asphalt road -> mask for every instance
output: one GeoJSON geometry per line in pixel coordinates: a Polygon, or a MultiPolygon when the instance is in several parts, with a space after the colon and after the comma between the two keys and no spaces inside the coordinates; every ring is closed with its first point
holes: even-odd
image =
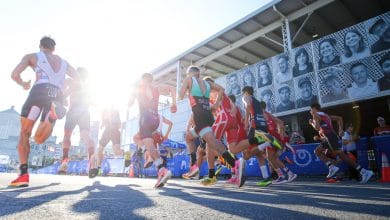
{"type": "Polygon", "coordinates": [[[83,176],[65,176],[38,174],[30,176],[30,186],[26,188],[8,188],[7,184],[17,175],[0,173],[0,219],[120,219],[265,219],[390,219],[390,184],[376,183],[372,182],[364,185],[349,181],[333,184],[326,183],[321,179],[298,178],[295,182],[263,188],[257,187],[254,180],[249,180],[244,187],[239,189],[220,180],[215,186],[205,187],[195,180],[187,181],[180,179],[172,179],[163,189],[152,189],[156,179],[147,179],[112,177],[98,177],[93,179],[83,176]]]}

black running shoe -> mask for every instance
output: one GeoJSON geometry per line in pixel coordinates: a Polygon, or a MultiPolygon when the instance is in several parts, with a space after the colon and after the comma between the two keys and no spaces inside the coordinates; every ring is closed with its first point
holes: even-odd
{"type": "Polygon", "coordinates": [[[97,168],[92,168],[94,169],[90,169],[89,172],[89,178],[94,178],[98,175],[99,171],[99,169],[97,168]]]}

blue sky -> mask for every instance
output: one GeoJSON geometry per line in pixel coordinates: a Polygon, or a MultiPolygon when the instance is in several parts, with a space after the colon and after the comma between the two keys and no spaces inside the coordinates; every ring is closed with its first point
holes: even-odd
{"type": "MultiPolygon", "coordinates": [[[[175,0],[163,0],[145,1],[117,0],[113,1],[105,0],[5,0],[0,2],[0,25],[1,29],[0,42],[1,51],[0,56],[0,111],[14,105],[19,112],[26,98],[28,93],[10,79],[10,75],[12,70],[25,54],[37,52],[40,38],[45,35],[53,37],[57,41],[56,53],[65,59],[75,67],[82,66],[88,69],[90,73],[91,86],[101,105],[112,104],[120,108],[127,103],[129,86],[141,74],[157,67],[262,6],[270,0],[189,0],[185,1],[175,0]]],[[[35,75],[32,70],[28,68],[22,75],[23,80],[34,79],[35,75]]]]}

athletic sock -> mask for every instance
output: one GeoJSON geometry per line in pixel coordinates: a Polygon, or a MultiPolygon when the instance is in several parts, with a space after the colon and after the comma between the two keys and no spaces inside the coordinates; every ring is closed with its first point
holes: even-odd
{"type": "Polygon", "coordinates": [[[209,178],[213,178],[215,175],[215,169],[209,169],[209,175],[208,173],[209,178]]]}
{"type": "Polygon", "coordinates": [[[235,165],[235,160],[231,153],[230,152],[226,150],[227,151],[223,152],[222,156],[231,167],[234,167],[235,165]]]}
{"type": "Polygon", "coordinates": [[[260,169],[262,174],[263,179],[268,179],[269,177],[268,167],[266,165],[262,165],[261,167],[260,165],[260,169]]]}
{"type": "Polygon", "coordinates": [[[21,164],[20,167],[21,175],[29,173],[28,172],[28,165],[26,164],[21,164]]]}
{"type": "Polygon", "coordinates": [[[192,152],[190,155],[191,161],[191,166],[193,166],[196,162],[197,158],[196,157],[196,152],[192,152]]]}

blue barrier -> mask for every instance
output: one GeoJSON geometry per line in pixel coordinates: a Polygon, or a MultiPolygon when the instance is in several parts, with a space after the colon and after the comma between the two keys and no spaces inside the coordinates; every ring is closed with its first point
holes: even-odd
{"type": "Polygon", "coordinates": [[[379,171],[381,170],[382,166],[382,153],[383,153],[388,157],[386,158],[390,159],[390,135],[384,135],[386,136],[381,136],[371,137],[371,139],[373,146],[375,150],[375,154],[377,166],[379,171]]]}

